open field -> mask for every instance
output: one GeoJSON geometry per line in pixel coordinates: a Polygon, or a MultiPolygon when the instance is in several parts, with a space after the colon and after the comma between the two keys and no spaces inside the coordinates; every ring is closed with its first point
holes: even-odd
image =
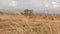
{"type": "Polygon", "coordinates": [[[60,34],[60,16],[54,15],[46,15],[48,16],[44,15],[37,15],[27,16],[19,14],[0,14],[0,34],[60,34]]]}

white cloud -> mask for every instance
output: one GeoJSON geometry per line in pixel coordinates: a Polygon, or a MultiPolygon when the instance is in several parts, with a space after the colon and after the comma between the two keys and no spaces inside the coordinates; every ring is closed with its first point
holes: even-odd
{"type": "Polygon", "coordinates": [[[15,7],[17,4],[17,2],[15,1],[11,1],[9,4],[9,6],[11,6],[15,7]]]}

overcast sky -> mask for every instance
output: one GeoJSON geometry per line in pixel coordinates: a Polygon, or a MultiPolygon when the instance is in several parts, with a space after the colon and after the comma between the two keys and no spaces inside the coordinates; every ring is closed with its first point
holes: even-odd
{"type": "Polygon", "coordinates": [[[52,11],[54,11],[58,13],[60,13],[59,11],[60,9],[60,0],[0,0],[0,9],[4,9],[11,8],[17,8],[21,10],[28,9],[32,9],[36,12],[38,13],[41,12],[45,12],[40,10],[46,10],[52,13],[52,11]]]}

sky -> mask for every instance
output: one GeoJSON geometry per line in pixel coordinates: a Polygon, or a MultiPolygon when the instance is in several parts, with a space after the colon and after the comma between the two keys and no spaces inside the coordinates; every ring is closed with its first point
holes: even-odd
{"type": "Polygon", "coordinates": [[[12,8],[16,8],[21,10],[28,9],[34,10],[35,13],[45,13],[43,12],[48,13],[46,12],[51,13],[60,13],[60,0],[0,0],[0,10],[12,8]]]}

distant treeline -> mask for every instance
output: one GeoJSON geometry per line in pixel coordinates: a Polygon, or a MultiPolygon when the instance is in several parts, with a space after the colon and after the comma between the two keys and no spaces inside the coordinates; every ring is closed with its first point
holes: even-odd
{"type": "MultiPolygon", "coordinates": [[[[21,14],[26,15],[32,15],[33,14],[33,10],[26,9],[22,12],[18,12],[21,14]]],[[[7,12],[9,13],[1,11],[0,10],[0,14],[14,14],[16,13],[11,13],[7,12]]],[[[18,14],[17,12],[16,14],[18,14]]]]}
{"type": "Polygon", "coordinates": [[[51,14],[41,13],[37,14],[36,12],[36,14],[32,11],[34,10],[26,9],[25,10],[21,12],[19,11],[18,13],[14,13],[10,12],[12,13],[8,12],[0,11],[0,14],[17,14],[28,15],[37,15],[35,14],[40,15],[60,15],[58,14],[51,14]]]}

